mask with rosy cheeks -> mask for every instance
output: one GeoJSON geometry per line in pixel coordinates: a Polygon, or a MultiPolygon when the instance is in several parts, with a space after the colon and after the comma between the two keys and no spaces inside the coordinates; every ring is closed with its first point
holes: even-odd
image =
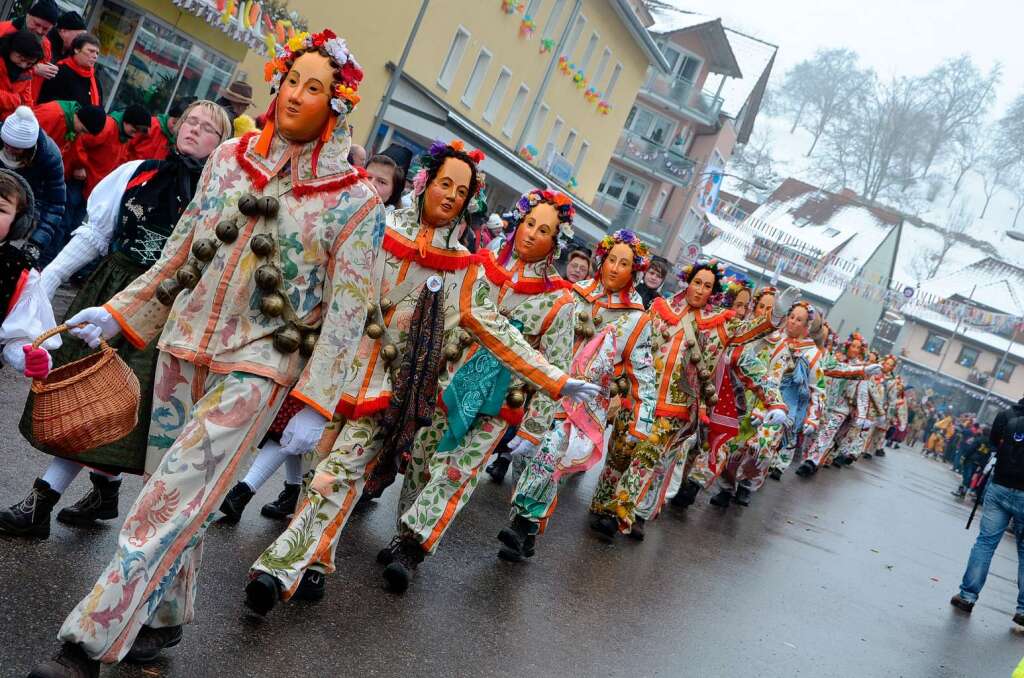
{"type": "Polygon", "coordinates": [[[700,270],[694,276],[686,288],[685,297],[688,305],[692,308],[703,308],[714,291],[715,283],[715,276],[710,270],[700,270]]]}
{"type": "Polygon", "coordinates": [[[853,359],[860,359],[862,352],[862,345],[860,341],[854,340],[849,345],[846,352],[848,358],[852,360],[853,359]]]}
{"type": "Polygon", "coordinates": [[[334,71],[328,58],[316,52],[307,52],[298,57],[282,81],[276,104],[275,125],[280,136],[293,143],[305,143],[316,139],[324,130],[333,111],[330,106],[331,92],[333,85],[334,71]]]}
{"type": "Polygon", "coordinates": [[[775,298],[774,295],[764,293],[758,301],[754,310],[755,317],[764,318],[769,316],[773,310],[775,298]]]}
{"type": "Polygon", "coordinates": [[[891,374],[894,370],[896,366],[896,362],[892,359],[888,359],[882,362],[882,367],[883,371],[887,374],[891,374]]]}
{"type": "Polygon", "coordinates": [[[461,214],[469,196],[469,188],[472,178],[472,169],[467,163],[457,158],[450,157],[445,159],[435,178],[427,186],[423,195],[422,219],[425,224],[434,227],[440,227],[451,223],[461,214]]]}
{"type": "Polygon", "coordinates": [[[606,290],[613,293],[625,289],[633,280],[633,272],[634,254],[632,249],[629,245],[621,243],[611,248],[601,265],[600,274],[601,282],[606,290]]]}
{"type": "Polygon", "coordinates": [[[750,292],[743,290],[737,294],[731,307],[731,308],[735,313],[735,317],[742,319],[746,317],[750,300],[750,292]]]}
{"type": "Polygon", "coordinates": [[[547,203],[538,203],[525,217],[516,230],[514,246],[518,257],[528,263],[540,261],[548,257],[554,248],[556,234],[558,230],[558,213],[554,206],[547,203]]]}
{"type": "Polygon", "coordinates": [[[796,339],[804,338],[807,334],[809,319],[808,314],[806,309],[802,307],[794,307],[791,311],[786,321],[786,333],[788,337],[796,339]]]}

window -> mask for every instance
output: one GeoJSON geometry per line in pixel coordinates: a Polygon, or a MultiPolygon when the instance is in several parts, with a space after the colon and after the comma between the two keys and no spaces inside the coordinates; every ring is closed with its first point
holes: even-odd
{"type": "Polygon", "coordinates": [[[647,184],[623,172],[609,168],[598,188],[598,192],[612,200],[618,202],[631,209],[636,209],[640,204],[648,188],[647,184]]]}
{"type": "Polygon", "coordinates": [[[542,0],[530,0],[527,5],[523,16],[528,16],[535,20],[536,20],[536,16],[541,4],[542,0]]]}
{"type": "Polygon", "coordinates": [[[580,146],[574,166],[574,175],[578,175],[583,164],[590,146],[589,142],[583,141],[580,146]]]}
{"type": "Polygon", "coordinates": [[[483,80],[489,67],[492,56],[490,52],[485,49],[481,49],[477,58],[463,94],[460,101],[467,106],[472,107],[480,89],[483,80]]]}
{"type": "Polygon", "coordinates": [[[511,79],[511,71],[506,67],[502,67],[490,96],[488,100],[482,116],[484,120],[490,123],[493,122],[496,115],[507,90],[511,79]]]}
{"type": "Polygon", "coordinates": [[[957,364],[963,367],[970,368],[974,367],[979,356],[979,350],[970,347],[964,346],[961,349],[957,359],[957,364]]]}
{"type": "Polygon", "coordinates": [[[625,127],[631,131],[654,143],[664,146],[672,134],[674,125],[672,121],[642,107],[634,106],[627,117],[625,127]]]}
{"type": "Polygon", "coordinates": [[[573,61],[572,56],[582,33],[587,20],[585,16],[580,15],[577,19],[571,31],[562,54],[568,58],[570,62],[573,61]]]}
{"type": "Polygon", "coordinates": [[[567,158],[571,150],[575,144],[577,137],[577,132],[574,130],[570,130],[564,143],[562,148],[561,155],[567,158]]]}
{"type": "Polygon", "coordinates": [[[600,37],[598,32],[592,33],[582,56],[579,62],[579,67],[585,71],[587,68],[595,50],[600,37]]]}
{"type": "Polygon", "coordinates": [[[1015,365],[1004,360],[1003,365],[996,368],[994,374],[996,379],[1000,381],[1007,382],[1011,380],[1014,371],[1015,365]]]}
{"type": "Polygon", "coordinates": [[[834,237],[840,233],[840,230],[830,227],[825,230],[824,236],[829,237],[834,237]]]}
{"type": "Polygon", "coordinates": [[[542,39],[550,39],[555,33],[560,16],[564,8],[565,0],[556,0],[549,15],[542,34],[542,39]]]}
{"type": "Polygon", "coordinates": [[[610,100],[612,96],[619,77],[623,69],[623,65],[621,63],[617,63],[612,72],[604,92],[604,98],[606,101],[610,100]]]}
{"type": "Polygon", "coordinates": [[[605,70],[606,70],[611,57],[611,51],[609,48],[605,48],[595,70],[592,80],[595,86],[602,80],[605,70]]]}
{"type": "Polygon", "coordinates": [[[550,109],[548,105],[542,103],[538,109],[536,114],[530,122],[529,130],[524,137],[524,144],[532,144],[535,142],[539,132],[543,127],[545,121],[550,109]]]}
{"type": "Polygon", "coordinates": [[[945,343],[945,338],[933,332],[929,332],[928,336],[922,348],[925,351],[937,355],[941,353],[945,343]]]}
{"type": "Polygon", "coordinates": [[[460,65],[469,41],[470,34],[463,27],[459,26],[456,31],[451,43],[440,73],[437,82],[442,89],[448,90],[460,65]]]}
{"type": "Polygon", "coordinates": [[[681,49],[675,46],[664,45],[662,51],[670,66],[669,73],[674,75],[677,79],[685,81],[692,85],[696,80],[703,62],[699,57],[685,52],[681,49]]]}
{"type": "Polygon", "coordinates": [[[502,129],[502,134],[507,137],[511,137],[523,108],[530,89],[522,82],[516,94],[502,129]]]}
{"type": "Polygon", "coordinates": [[[557,116],[556,117],[551,130],[548,136],[548,140],[544,148],[543,153],[546,165],[550,161],[551,157],[554,153],[558,138],[561,133],[564,123],[563,119],[557,116]]]}

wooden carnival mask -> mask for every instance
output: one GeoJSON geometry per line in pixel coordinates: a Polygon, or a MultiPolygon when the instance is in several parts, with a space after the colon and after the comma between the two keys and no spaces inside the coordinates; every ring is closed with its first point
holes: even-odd
{"type": "Polygon", "coordinates": [[[516,231],[514,246],[518,257],[528,263],[540,261],[548,257],[553,250],[555,246],[559,226],[558,213],[555,207],[549,203],[541,202],[532,208],[519,225],[516,231]]]}
{"type": "Polygon", "coordinates": [[[633,281],[634,251],[628,244],[618,243],[611,248],[602,263],[600,271],[600,278],[603,285],[606,290],[614,293],[626,288],[633,281]]]}
{"type": "Polygon", "coordinates": [[[703,308],[707,303],[715,288],[716,281],[714,273],[706,268],[697,272],[687,286],[685,296],[688,305],[693,308],[703,308]]]}
{"type": "Polygon", "coordinates": [[[464,161],[453,157],[447,157],[433,180],[427,185],[423,198],[422,218],[425,224],[434,227],[438,227],[451,223],[461,214],[468,198],[473,169],[464,161]]]}
{"type": "Polygon", "coordinates": [[[305,143],[313,140],[322,134],[333,112],[330,105],[332,87],[334,80],[334,70],[328,58],[316,52],[306,52],[297,58],[281,83],[275,111],[275,124],[280,136],[293,143],[305,143]]]}

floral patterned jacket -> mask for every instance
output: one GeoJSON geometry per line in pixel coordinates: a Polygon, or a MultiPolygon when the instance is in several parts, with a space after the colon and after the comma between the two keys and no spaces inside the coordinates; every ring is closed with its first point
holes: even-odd
{"type": "MultiPolygon", "coordinates": [[[[436,229],[419,225],[416,208],[395,210],[388,216],[380,262],[379,301],[385,334],[377,339],[365,334],[358,346],[351,376],[344,387],[337,412],[349,419],[367,416],[386,410],[391,396],[391,374],[380,352],[389,340],[400,355],[405,351],[411,319],[419,294],[426,283],[440,284],[444,297],[445,345],[460,345],[460,354],[440,373],[438,384],[442,392],[455,372],[468,358],[470,344],[477,342],[486,347],[518,377],[556,400],[569,376],[564,371],[548,362],[499,311],[492,299],[492,286],[477,258],[456,242],[449,229],[436,229]]],[[[537,324],[532,328],[542,335],[537,324]]]]}
{"type": "Polygon", "coordinates": [[[826,378],[825,407],[827,411],[838,413],[849,413],[851,404],[848,394],[852,381],[862,380],[866,378],[865,365],[859,362],[852,363],[840,361],[833,350],[825,352],[820,363],[826,378]]]}
{"type": "Polygon", "coordinates": [[[815,430],[820,426],[825,400],[826,379],[821,363],[821,352],[812,339],[794,339],[780,336],[771,350],[769,361],[769,371],[780,375],[780,379],[793,370],[797,359],[801,356],[807,362],[809,373],[809,402],[804,420],[795,424],[798,429],[809,426],[815,430]]]}
{"type": "Polygon", "coordinates": [[[258,137],[252,134],[223,143],[209,158],[193,198],[153,266],[106,304],[128,340],[142,348],[159,334],[159,349],[219,373],[238,371],[263,376],[285,386],[294,386],[291,395],[329,418],[339,398],[362,333],[367,303],[374,293],[372,269],[384,226],[384,207],[369,183],[346,162],[350,141],[345,126],[339,125],[333,137],[323,144],[294,145],[274,136],[265,157],[253,151],[258,137]],[[254,236],[271,235],[276,245],[269,259],[275,259],[284,279],[282,289],[302,323],[323,322],[315,349],[308,360],[298,352],[282,353],[274,348],[273,335],[286,321],[261,313],[261,294],[254,280],[254,271],[263,261],[249,248],[254,236]],[[234,222],[238,237],[219,246],[193,289],[181,292],[169,308],[157,300],[156,289],[191,259],[192,244],[202,238],[217,243],[216,228],[225,221],[234,222]],[[280,204],[276,219],[243,216],[238,209],[238,199],[247,194],[276,197],[280,204]]]}

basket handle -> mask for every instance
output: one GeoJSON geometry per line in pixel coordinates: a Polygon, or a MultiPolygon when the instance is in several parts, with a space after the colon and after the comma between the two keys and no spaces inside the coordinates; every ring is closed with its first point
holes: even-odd
{"type": "MultiPolygon", "coordinates": [[[[51,337],[70,330],[73,326],[66,324],[62,324],[46,331],[38,337],[32,342],[32,347],[35,349],[39,349],[43,342],[51,337]]],[[[101,338],[100,341],[100,350],[108,350],[109,346],[105,340],[101,338]]],[[[81,323],[73,327],[83,327],[88,323],[81,323]]]]}

